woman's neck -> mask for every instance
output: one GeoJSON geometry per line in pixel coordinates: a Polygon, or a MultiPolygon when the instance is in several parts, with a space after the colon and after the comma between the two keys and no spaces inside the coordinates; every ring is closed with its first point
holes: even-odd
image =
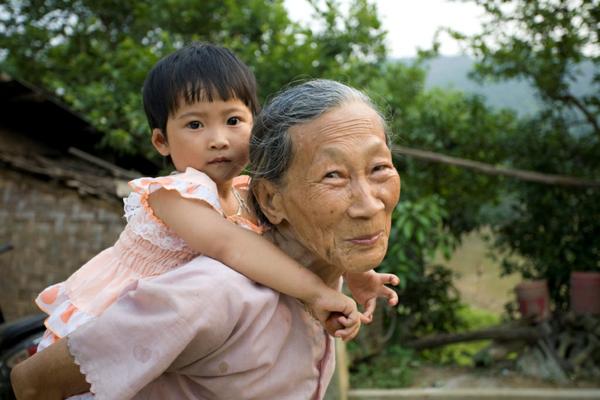
{"type": "Polygon", "coordinates": [[[337,289],[339,283],[339,279],[344,271],[318,258],[299,242],[287,231],[278,227],[268,231],[262,236],[266,239],[269,240],[278,247],[285,253],[296,261],[310,270],[318,276],[329,286],[337,289]]]}

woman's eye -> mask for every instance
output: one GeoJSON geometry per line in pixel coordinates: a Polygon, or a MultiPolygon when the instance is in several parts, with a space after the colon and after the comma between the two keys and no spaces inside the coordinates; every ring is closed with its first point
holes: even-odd
{"type": "Polygon", "coordinates": [[[231,117],[227,120],[227,124],[230,125],[237,125],[240,121],[241,120],[237,117],[231,117]]]}
{"type": "Polygon", "coordinates": [[[390,166],[386,164],[380,164],[382,165],[378,165],[373,168],[373,172],[377,172],[385,170],[387,170],[390,166]]]}
{"type": "Polygon", "coordinates": [[[327,173],[326,173],[323,178],[329,179],[334,178],[340,178],[341,176],[339,172],[337,171],[331,171],[327,173]]]}
{"type": "Polygon", "coordinates": [[[187,128],[192,129],[200,129],[198,128],[202,127],[202,123],[199,121],[190,121],[186,126],[187,128]]]}

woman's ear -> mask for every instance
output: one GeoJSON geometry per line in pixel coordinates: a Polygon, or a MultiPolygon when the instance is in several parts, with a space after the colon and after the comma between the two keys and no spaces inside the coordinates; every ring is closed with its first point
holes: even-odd
{"type": "Polygon", "coordinates": [[[166,156],[170,155],[170,150],[166,135],[162,131],[161,129],[155,128],[152,131],[151,142],[155,148],[161,155],[166,156]]]}
{"type": "Polygon", "coordinates": [[[271,182],[264,180],[260,180],[254,188],[254,195],[263,213],[272,225],[279,225],[285,218],[285,212],[282,203],[282,197],[277,187],[271,182]]]}

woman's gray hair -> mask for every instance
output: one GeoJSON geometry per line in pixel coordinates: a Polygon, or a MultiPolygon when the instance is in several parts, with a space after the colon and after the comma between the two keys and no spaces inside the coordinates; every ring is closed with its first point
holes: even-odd
{"type": "Polygon", "coordinates": [[[384,118],[369,97],[360,91],[338,82],[330,80],[319,79],[309,81],[283,90],[272,99],[255,120],[252,131],[249,150],[249,156],[250,162],[249,171],[252,178],[250,186],[251,192],[250,203],[261,224],[271,225],[262,211],[253,194],[258,183],[264,179],[277,185],[281,185],[293,158],[293,143],[289,130],[294,126],[307,123],[327,112],[344,104],[356,101],[362,102],[377,112],[381,118],[389,147],[390,141],[384,118]]]}

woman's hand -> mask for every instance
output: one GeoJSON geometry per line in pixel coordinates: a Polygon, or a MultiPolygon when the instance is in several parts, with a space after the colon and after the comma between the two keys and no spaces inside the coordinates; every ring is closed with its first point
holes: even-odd
{"type": "Polygon", "coordinates": [[[396,275],[384,273],[378,273],[372,270],[362,273],[348,273],[344,276],[347,286],[356,302],[363,307],[362,318],[362,323],[370,323],[372,319],[376,306],[376,299],[379,297],[386,298],[390,306],[395,306],[398,302],[398,295],[394,290],[386,286],[387,284],[395,286],[399,284],[399,279],[396,275]]]}

